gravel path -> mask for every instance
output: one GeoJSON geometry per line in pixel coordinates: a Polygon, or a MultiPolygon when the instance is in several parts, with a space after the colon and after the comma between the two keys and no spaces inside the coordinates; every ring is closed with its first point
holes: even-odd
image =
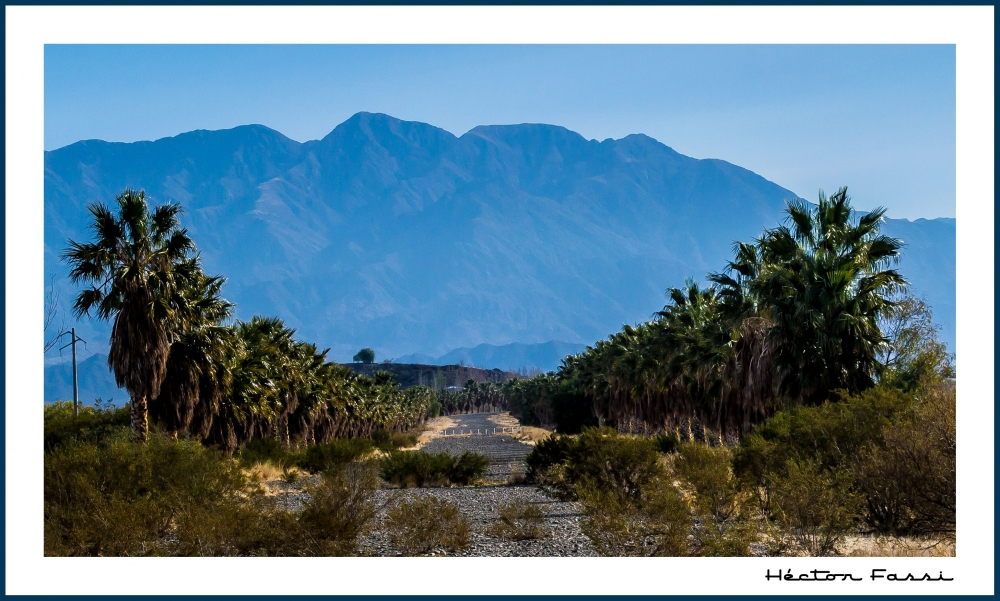
{"type": "MultiPolygon", "coordinates": [[[[435,436],[421,448],[432,453],[445,451],[455,454],[468,450],[486,455],[492,460],[484,479],[499,484],[491,486],[411,489],[385,489],[377,491],[376,498],[380,508],[377,523],[385,518],[388,504],[412,496],[431,495],[455,503],[471,522],[471,542],[470,547],[450,555],[495,557],[514,556],[532,557],[545,556],[596,556],[591,543],[579,529],[580,509],[578,503],[558,501],[533,485],[502,485],[513,475],[523,475],[527,470],[523,459],[533,448],[510,435],[492,434],[493,429],[518,427],[518,420],[504,414],[474,414],[449,416],[457,430],[492,432],[486,435],[435,436]],[[542,527],[545,534],[541,539],[517,541],[494,537],[488,532],[498,517],[500,506],[521,501],[539,506],[546,518],[542,527]]],[[[361,543],[362,552],[371,555],[395,555],[386,533],[376,525],[375,532],[361,543]]],[[[431,555],[448,555],[446,551],[438,550],[431,555]]]]}
{"type": "MultiPolygon", "coordinates": [[[[559,501],[533,485],[506,484],[526,472],[525,457],[533,448],[511,435],[492,434],[493,429],[517,427],[517,420],[506,414],[471,414],[449,416],[456,430],[491,431],[489,435],[434,436],[422,446],[422,450],[435,453],[445,451],[456,455],[468,450],[486,455],[492,460],[484,478],[486,485],[461,487],[406,489],[378,489],[375,494],[378,510],[372,534],[359,541],[361,554],[369,556],[394,556],[399,554],[392,546],[388,535],[382,525],[391,504],[407,498],[431,495],[454,503],[469,520],[471,527],[471,544],[465,549],[452,553],[439,549],[427,555],[435,556],[526,557],[557,556],[597,556],[589,540],[581,531],[579,525],[582,515],[578,503],[559,501]],[[516,541],[493,536],[489,531],[499,515],[500,507],[515,502],[525,502],[538,506],[545,517],[542,529],[544,535],[537,539],[516,541]]],[[[279,481],[267,483],[278,495],[279,503],[294,511],[301,511],[308,494],[301,490],[302,484],[318,482],[317,475],[303,480],[286,495],[284,485],[279,481]]]]}
{"type": "MultiPolygon", "coordinates": [[[[512,435],[496,434],[482,434],[437,436],[423,446],[422,450],[431,453],[446,451],[453,454],[460,454],[467,449],[490,457],[491,463],[484,476],[486,480],[504,482],[513,474],[524,474],[526,470],[524,459],[531,452],[532,447],[517,440],[512,435]]],[[[456,425],[447,431],[458,430],[484,432],[500,432],[503,427],[509,428],[517,426],[517,420],[506,414],[471,414],[465,415],[449,416],[456,425]]]]}
{"type": "MultiPolygon", "coordinates": [[[[442,550],[432,551],[429,556],[525,557],[566,556],[596,556],[589,540],[579,529],[580,513],[576,503],[554,500],[533,486],[516,486],[494,486],[382,490],[377,491],[376,496],[380,510],[376,519],[378,523],[385,519],[387,503],[416,496],[431,495],[455,503],[471,522],[471,544],[465,549],[452,553],[442,550]],[[488,531],[498,515],[500,506],[515,501],[525,501],[540,507],[545,515],[544,536],[538,539],[517,541],[494,537],[488,531]]],[[[388,535],[376,525],[374,533],[361,542],[362,555],[393,556],[399,554],[391,547],[388,535]]]]}

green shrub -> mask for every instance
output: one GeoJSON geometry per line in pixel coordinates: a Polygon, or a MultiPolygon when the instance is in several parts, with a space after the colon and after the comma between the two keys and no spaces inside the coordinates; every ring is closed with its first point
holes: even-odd
{"type": "Polygon", "coordinates": [[[852,493],[849,475],[841,470],[834,471],[822,469],[818,462],[790,460],[783,475],[775,479],[773,489],[772,510],[786,537],[797,550],[811,556],[836,555],[836,546],[854,525],[858,514],[858,498],[852,493]]]}
{"type": "Polygon", "coordinates": [[[241,448],[237,455],[242,465],[249,466],[259,463],[268,463],[277,467],[285,468],[302,464],[305,458],[305,452],[299,451],[292,451],[283,447],[277,439],[269,437],[253,439],[241,448]]]}
{"type": "Polygon", "coordinates": [[[282,510],[275,499],[247,480],[239,463],[194,441],[176,441],[154,433],[146,445],[124,440],[98,445],[91,443],[64,443],[44,456],[44,547],[46,555],[134,556],[165,555],[202,556],[261,556],[340,555],[354,553],[358,538],[374,515],[375,474],[358,463],[324,475],[320,484],[310,488],[304,511],[297,514],[282,510]]]}
{"type": "Polygon", "coordinates": [[[781,474],[790,459],[817,461],[825,469],[837,468],[842,462],[856,459],[867,445],[881,443],[884,430],[915,403],[915,395],[880,386],[858,395],[812,407],[799,407],[777,413],[774,417],[760,425],[749,435],[743,438],[734,455],[734,468],[739,476],[745,477],[761,486],[767,486],[770,474],[781,474]]]}
{"type": "MultiPolygon", "coordinates": [[[[775,517],[775,491],[780,484],[787,505],[794,475],[810,478],[799,487],[801,493],[819,490],[816,480],[833,481],[855,501],[842,503],[844,510],[857,511],[867,529],[887,535],[949,535],[954,532],[955,484],[954,386],[939,379],[927,379],[913,391],[895,389],[883,384],[863,393],[815,407],[803,407],[780,412],[742,440],[734,453],[734,470],[756,495],[765,514],[775,517]],[[799,466],[793,476],[788,470],[791,465],[799,466]]],[[[819,552],[829,552],[829,546],[817,543],[819,552]]],[[[786,510],[780,523],[787,526],[786,510]]]]}
{"type": "Polygon", "coordinates": [[[502,506],[499,511],[499,517],[492,525],[490,531],[493,536],[515,540],[524,540],[541,538],[544,534],[543,526],[545,517],[538,505],[522,501],[519,501],[502,506]]]}
{"type": "Polygon", "coordinates": [[[303,468],[315,473],[331,470],[335,470],[372,452],[374,448],[372,440],[361,438],[347,438],[345,439],[335,439],[328,442],[309,446],[306,450],[304,456],[299,460],[298,465],[303,468]]]}
{"type": "Polygon", "coordinates": [[[579,483],[576,489],[586,517],[581,522],[581,529],[592,542],[599,553],[606,556],[684,556],[689,554],[688,537],[691,527],[691,517],[687,505],[679,493],[665,477],[661,477],[645,486],[639,499],[632,499],[622,494],[620,490],[599,486],[595,481],[587,480],[579,483]]]}
{"type": "Polygon", "coordinates": [[[434,454],[421,451],[396,451],[381,459],[379,463],[380,476],[389,483],[401,487],[422,487],[445,486],[452,484],[467,485],[482,477],[489,464],[488,457],[467,451],[458,456],[443,452],[434,454]]]}
{"type": "Polygon", "coordinates": [[[46,555],[100,555],[125,556],[170,554],[171,550],[164,539],[177,516],[187,512],[216,513],[233,513],[231,503],[247,486],[246,478],[236,463],[197,442],[170,440],[153,434],[147,444],[138,444],[123,440],[98,445],[91,443],[63,443],[44,455],[44,514],[46,555]]]}
{"type": "Polygon", "coordinates": [[[857,490],[864,499],[866,523],[878,533],[897,535],[954,537],[956,521],[956,462],[955,391],[953,386],[941,384],[921,391],[913,410],[884,432],[884,445],[869,445],[852,469],[857,490]]]}
{"type": "Polygon", "coordinates": [[[663,472],[655,443],[650,439],[620,435],[611,428],[586,428],[579,437],[552,435],[538,442],[526,459],[529,470],[527,476],[529,481],[552,487],[561,498],[572,499],[576,497],[575,486],[585,478],[593,481],[599,486],[612,488],[634,501],[639,496],[642,487],[663,472]]]}
{"type": "Polygon", "coordinates": [[[423,554],[440,547],[450,550],[457,550],[469,546],[470,526],[468,518],[464,516],[453,503],[430,496],[422,496],[398,502],[389,509],[387,524],[392,545],[404,554],[409,556],[423,554]]]}
{"type": "Polygon", "coordinates": [[[575,484],[587,479],[600,488],[614,491],[630,502],[637,502],[641,497],[643,488],[665,473],[656,448],[650,439],[620,435],[610,428],[591,428],[584,431],[573,446],[565,465],[565,476],[569,482],[575,484]]]}
{"type": "Polygon", "coordinates": [[[553,466],[563,464],[569,457],[576,444],[575,438],[568,436],[553,434],[541,440],[536,442],[532,450],[525,458],[528,469],[526,476],[527,482],[540,483],[542,476],[553,466]]]}
{"type": "Polygon", "coordinates": [[[69,401],[58,401],[44,406],[44,448],[47,452],[64,443],[76,442],[102,443],[110,440],[127,438],[130,423],[128,406],[117,408],[110,406],[84,406],[80,408],[78,417],[73,415],[73,404],[69,401]]]}
{"type": "Polygon", "coordinates": [[[417,442],[417,435],[410,433],[403,433],[384,430],[373,432],[371,439],[377,449],[387,452],[401,448],[414,447],[417,442]]]}

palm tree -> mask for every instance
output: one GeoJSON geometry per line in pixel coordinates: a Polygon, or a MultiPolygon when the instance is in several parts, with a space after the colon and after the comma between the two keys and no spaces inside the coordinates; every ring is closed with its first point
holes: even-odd
{"type": "Polygon", "coordinates": [[[879,232],[885,209],[880,208],[856,218],[845,187],[829,198],[820,191],[818,207],[812,208],[800,202],[789,202],[787,210],[790,223],[766,232],[760,241],[761,270],[749,287],[757,297],[769,322],[780,392],[793,402],[813,404],[827,400],[832,391],[840,389],[855,393],[872,386],[880,370],[878,357],[888,343],[879,326],[879,321],[893,309],[892,295],[907,285],[904,278],[889,265],[898,261],[901,242],[879,232]]]}
{"type": "Polygon", "coordinates": [[[73,308],[78,317],[94,310],[99,319],[113,321],[108,360],[118,386],[126,388],[131,397],[131,427],[137,440],[146,440],[148,431],[147,402],[158,395],[166,373],[171,334],[170,323],[177,318],[176,293],[193,275],[194,266],[189,258],[194,249],[193,241],[179,224],[180,206],[175,204],[160,205],[151,210],[143,191],[127,189],[115,198],[116,213],[103,203],[93,203],[87,207],[93,218],[94,241],[89,243],[70,242],[62,257],[72,266],[70,277],[73,282],[90,284],[77,297],[73,308]]]}
{"type": "Polygon", "coordinates": [[[174,295],[178,308],[171,328],[172,338],[167,360],[167,371],[158,395],[150,399],[149,412],[152,419],[174,433],[183,431],[203,438],[207,436],[221,401],[230,393],[232,359],[237,353],[233,329],[222,324],[231,316],[233,305],[219,296],[225,278],[205,276],[195,256],[195,274],[187,284],[179,288],[174,295]]]}

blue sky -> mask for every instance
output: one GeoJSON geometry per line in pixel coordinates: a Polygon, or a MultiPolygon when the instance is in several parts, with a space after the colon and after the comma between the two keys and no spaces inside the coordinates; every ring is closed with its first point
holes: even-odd
{"type": "Polygon", "coordinates": [[[534,122],[559,124],[596,140],[644,132],[682,153],[698,158],[719,158],[746,167],[812,201],[820,187],[829,192],[848,184],[857,207],[888,206],[890,217],[955,217],[955,46],[760,45],[638,46],[474,46],[452,45],[402,46],[369,45],[339,46],[46,45],[45,56],[45,149],[50,150],[84,139],[127,141],[155,139],[197,129],[222,129],[250,123],[267,125],[298,141],[320,138],[357,111],[384,112],[399,118],[426,122],[460,135],[477,125],[534,122]]]}

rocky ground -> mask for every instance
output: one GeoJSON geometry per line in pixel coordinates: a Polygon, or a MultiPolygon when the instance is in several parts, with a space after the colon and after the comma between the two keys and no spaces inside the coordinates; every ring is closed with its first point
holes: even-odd
{"type": "MultiPolygon", "coordinates": [[[[445,451],[456,454],[468,450],[488,456],[492,462],[483,478],[491,485],[463,487],[411,489],[382,489],[376,493],[379,509],[378,522],[384,521],[388,505],[408,496],[433,495],[456,504],[471,522],[471,543],[469,547],[451,555],[464,556],[596,556],[588,538],[579,529],[580,509],[577,503],[558,501],[532,485],[508,485],[522,479],[526,469],[524,458],[531,450],[531,445],[520,441],[517,421],[506,414],[449,415],[448,436],[435,431],[422,446],[423,450],[434,453],[445,451]],[[522,500],[538,506],[546,517],[542,528],[545,534],[541,539],[514,541],[492,536],[489,530],[498,517],[500,506],[522,500]],[[490,434],[450,435],[455,430],[461,431],[486,432],[490,434]],[[510,434],[501,434],[504,428],[510,434]]],[[[387,534],[376,525],[375,532],[362,542],[362,553],[374,555],[394,555],[387,534]]],[[[436,555],[449,554],[439,550],[436,555]]]]}
{"type": "MultiPolygon", "coordinates": [[[[391,504],[412,496],[431,495],[454,503],[471,523],[471,543],[466,549],[456,552],[437,550],[428,555],[478,556],[485,557],[520,556],[527,557],[550,556],[596,556],[589,539],[580,531],[581,512],[578,503],[559,501],[533,485],[520,484],[526,471],[524,458],[531,451],[530,437],[521,432],[516,420],[507,414],[472,414],[448,416],[446,430],[432,430],[421,436],[423,450],[434,453],[445,451],[456,454],[468,450],[488,456],[492,462],[479,486],[409,489],[380,489],[375,493],[378,511],[373,532],[361,541],[361,554],[383,556],[397,555],[382,525],[391,504]],[[490,534],[491,527],[498,518],[501,506],[520,501],[536,505],[545,516],[542,538],[517,541],[497,537],[490,534]],[[454,430],[490,433],[450,435],[454,430]]],[[[294,487],[286,495],[283,482],[275,481],[268,484],[290,510],[302,510],[305,493],[294,487]]]]}

